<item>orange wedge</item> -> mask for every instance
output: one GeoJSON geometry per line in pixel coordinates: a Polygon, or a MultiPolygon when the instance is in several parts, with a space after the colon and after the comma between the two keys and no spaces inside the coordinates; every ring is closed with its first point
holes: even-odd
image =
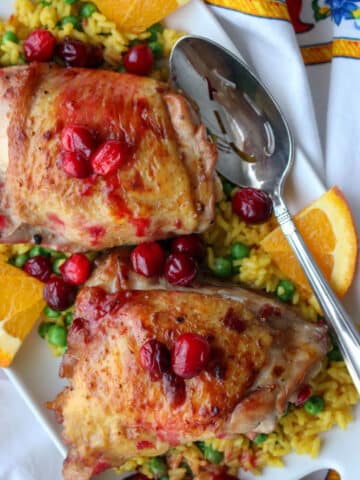
{"type": "Polygon", "coordinates": [[[153,24],[162,20],[170,13],[186,3],[189,0],[164,0],[152,1],[148,0],[144,1],[138,0],[94,0],[94,2],[102,13],[110,20],[114,21],[122,31],[137,33],[142,32],[153,24]]]}
{"type": "MultiPolygon", "coordinates": [[[[347,203],[338,187],[334,187],[295,216],[294,220],[307,245],[322,271],[336,293],[341,297],[345,294],[351,284],[355,272],[358,248],[357,234],[351,212],[347,203]]],[[[261,245],[272,257],[273,261],[286,276],[307,291],[311,292],[311,289],[300,266],[279,227],[262,240],[261,245]]]]}
{"type": "Polygon", "coordinates": [[[0,367],[8,367],[12,361],[23,341],[31,330],[44,307],[45,303],[42,297],[43,288],[43,284],[36,279],[27,275],[21,270],[6,263],[0,263],[0,367]]]}

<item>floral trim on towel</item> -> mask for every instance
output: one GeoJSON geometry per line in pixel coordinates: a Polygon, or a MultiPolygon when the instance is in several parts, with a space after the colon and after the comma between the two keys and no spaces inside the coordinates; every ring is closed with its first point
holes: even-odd
{"type": "Polygon", "coordinates": [[[340,25],[343,20],[355,20],[354,24],[356,28],[360,28],[360,0],[312,0],[312,7],[314,12],[314,16],[316,21],[320,21],[326,18],[331,17],[331,19],[336,25],[340,25]]]}
{"type": "MultiPolygon", "coordinates": [[[[294,26],[296,33],[304,33],[310,30],[314,27],[314,23],[303,22],[301,18],[302,7],[306,4],[302,0],[205,0],[209,3],[218,6],[236,10],[249,15],[268,18],[274,20],[282,20],[289,21],[290,19],[294,26]]],[[[354,27],[360,30],[360,0],[311,0],[312,9],[315,22],[330,18],[338,27],[344,19],[354,21],[354,27]]]]}

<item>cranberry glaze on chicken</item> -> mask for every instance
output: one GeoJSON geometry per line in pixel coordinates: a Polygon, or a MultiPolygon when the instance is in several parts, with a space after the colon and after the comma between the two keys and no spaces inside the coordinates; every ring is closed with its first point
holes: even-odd
{"type": "Polygon", "coordinates": [[[159,456],[175,445],[216,437],[225,438],[242,433],[271,432],[278,417],[284,414],[289,401],[294,401],[300,389],[317,371],[321,361],[328,349],[327,330],[325,326],[304,322],[295,310],[273,300],[242,289],[199,285],[192,288],[172,287],[162,278],[148,279],[134,272],[125,252],[115,250],[98,268],[78,296],[75,308],[75,319],[68,335],[68,348],[61,367],[61,376],[69,378],[69,386],[48,406],[56,411],[63,426],[63,436],[70,449],[63,470],[65,480],[87,480],[100,468],[120,466],[126,459],[136,455],[159,456]]]}
{"type": "Polygon", "coordinates": [[[214,217],[215,187],[214,167],[216,160],[216,149],[207,139],[204,126],[198,124],[196,116],[187,101],[179,94],[171,92],[167,85],[148,78],[99,70],[72,68],[63,69],[55,65],[34,63],[28,66],[7,68],[0,71],[0,110],[2,121],[0,127],[0,242],[29,242],[36,233],[42,235],[44,244],[68,250],[93,250],[163,238],[173,235],[205,231],[214,217]],[[93,137],[85,152],[72,151],[71,142],[63,138],[65,129],[86,129],[93,137]],[[114,142],[121,151],[121,161],[117,168],[108,168],[114,142]],[[87,167],[78,163],[88,154],[94,154],[87,167]]]}

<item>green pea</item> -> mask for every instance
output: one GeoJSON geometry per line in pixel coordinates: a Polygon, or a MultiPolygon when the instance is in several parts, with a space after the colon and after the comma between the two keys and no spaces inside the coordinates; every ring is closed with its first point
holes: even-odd
{"type": "Polygon", "coordinates": [[[29,257],[32,258],[36,256],[49,256],[49,254],[47,250],[39,246],[34,246],[30,249],[29,253],[29,257]]]}
{"type": "Polygon", "coordinates": [[[57,318],[61,316],[61,313],[53,309],[47,305],[44,309],[44,314],[49,318],[57,318]]]}
{"type": "Polygon", "coordinates": [[[73,4],[77,2],[79,0],[63,0],[64,2],[64,3],[72,5],[73,4]]]}
{"type": "Polygon", "coordinates": [[[53,272],[59,275],[61,275],[60,267],[66,260],[66,258],[64,257],[60,258],[57,258],[54,262],[52,268],[53,268],[53,272]]]}
{"type": "Polygon", "coordinates": [[[91,2],[87,2],[82,5],[80,12],[80,16],[83,17],[87,18],[91,17],[93,13],[97,12],[98,10],[95,4],[91,2]]]}
{"type": "Polygon", "coordinates": [[[61,19],[59,24],[61,28],[67,24],[72,24],[75,29],[80,30],[81,28],[81,23],[79,17],[71,15],[67,16],[66,16],[61,19]]]}
{"type": "Polygon", "coordinates": [[[167,474],[167,467],[165,462],[163,458],[161,457],[155,457],[150,459],[149,464],[150,471],[155,475],[160,477],[167,474]]]}
{"type": "Polygon", "coordinates": [[[204,458],[211,463],[216,464],[220,464],[223,460],[224,456],[222,452],[213,449],[211,445],[205,445],[204,452],[204,458]]]}
{"type": "Polygon", "coordinates": [[[314,395],[309,398],[304,404],[304,408],[306,412],[310,414],[315,416],[317,415],[324,410],[325,406],[325,404],[324,400],[321,396],[317,395],[314,395]]]}
{"type": "Polygon", "coordinates": [[[267,440],[268,436],[267,434],[261,433],[257,435],[253,441],[256,445],[262,444],[263,443],[267,440]]]}
{"type": "Polygon", "coordinates": [[[246,257],[249,257],[250,253],[250,248],[246,245],[240,242],[236,243],[234,243],[231,248],[231,255],[233,259],[242,259],[246,257]]]}
{"type": "Polygon", "coordinates": [[[197,441],[193,443],[198,447],[198,449],[202,452],[200,453],[204,453],[205,448],[205,444],[206,445],[204,441],[197,441]]]}
{"type": "Polygon", "coordinates": [[[288,302],[288,301],[292,300],[296,290],[294,285],[291,281],[285,280],[280,280],[276,288],[276,294],[279,299],[284,302],[288,302]]]}
{"type": "Polygon", "coordinates": [[[66,346],[67,342],[67,333],[66,329],[62,326],[58,325],[54,324],[56,325],[51,325],[49,329],[48,328],[47,336],[49,343],[53,345],[58,347],[62,347],[66,346]]]}
{"type": "Polygon", "coordinates": [[[72,324],[73,318],[73,313],[70,311],[66,313],[64,317],[64,321],[66,326],[70,326],[72,324]]]}
{"type": "Polygon", "coordinates": [[[149,46],[153,53],[155,58],[161,58],[163,55],[163,47],[160,43],[156,41],[153,41],[149,43],[149,46]]]}
{"type": "Polygon", "coordinates": [[[43,249],[53,258],[65,258],[66,256],[64,252],[54,250],[45,248],[47,249],[43,249]]]}
{"type": "Polygon", "coordinates": [[[50,327],[54,325],[53,323],[49,322],[44,322],[40,324],[38,328],[38,334],[39,334],[41,338],[45,338],[47,334],[50,327]]]}
{"type": "Polygon", "coordinates": [[[343,359],[342,355],[339,348],[336,346],[337,347],[333,347],[333,349],[329,352],[328,352],[327,356],[330,361],[342,361],[343,359]]]}
{"type": "Polygon", "coordinates": [[[161,476],[159,480],[169,480],[169,476],[168,475],[165,475],[161,476]]]}
{"type": "Polygon", "coordinates": [[[28,259],[29,258],[27,253],[24,253],[19,255],[14,258],[13,265],[14,265],[19,268],[22,268],[28,259]]]}
{"type": "Polygon", "coordinates": [[[17,36],[14,32],[10,31],[5,31],[2,37],[2,44],[4,44],[6,42],[10,42],[18,44],[19,42],[19,40],[17,36]]]}
{"type": "Polygon", "coordinates": [[[47,7],[45,6],[49,6],[51,5],[51,1],[43,0],[41,1],[41,5],[47,7]]]}
{"type": "Polygon", "coordinates": [[[126,70],[124,66],[122,65],[121,65],[117,68],[117,72],[122,73],[126,72],[126,70]]]}
{"type": "Polygon", "coordinates": [[[213,270],[215,275],[221,277],[227,277],[231,276],[232,272],[232,263],[230,259],[223,257],[216,257],[214,261],[214,268],[213,270]]]}
{"type": "Polygon", "coordinates": [[[224,193],[227,198],[230,198],[233,190],[234,190],[235,186],[231,183],[226,180],[224,180],[222,181],[223,191],[224,193]]]}
{"type": "Polygon", "coordinates": [[[149,40],[150,42],[154,41],[157,41],[158,37],[158,33],[162,33],[164,28],[163,27],[161,23],[156,23],[154,24],[148,28],[148,32],[152,33],[151,34],[150,38],[149,36],[149,40]]]}

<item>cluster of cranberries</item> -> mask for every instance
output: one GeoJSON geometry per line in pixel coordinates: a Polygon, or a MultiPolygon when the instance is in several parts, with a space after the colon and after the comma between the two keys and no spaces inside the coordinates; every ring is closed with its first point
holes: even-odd
{"type": "MultiPolygon", "coordinates": [[[[57,58],[66,66],[73,67],[96,68],[102,65],[104,60],[101,46],[90,45],[74,38],[66,37],[63,42],[57,44],[56,39],[52,33],[45,29],[36,29],[27,38],[24,43],[24,54],[27,61],[30,62],[36,61],[41,62],[46,62],[57,58]]],[[[154,62],[154,56],[150,47],[145,43],[132,46],[126,53],[123,60],[124,66],[127,72],[139,75],[148,75],[152,70],[154,62]]]]}
{"type": "Polygon", "coordinates": [[[210,356],[210,345],[206,338],[200,335],[193,333],[184,333],[177,338],[174,344],[171,353],[166,345],[155,339],[151,339],[145,342],[141,347],[139,355],[140,363],[144,369],[149,372],[150,377],[152,381],[162,380],[165,392],[174,406],[180,406],[184,401],[186,396],[184,379],[189,379],[196,376],[207,366],[210,356]]]}
{"type": "Polygon", "coordinates": [[[210,354],[210,346],[207,340],[203,337],[197,334],[191,333],[184,333],[178,337],[173,346],[172,352],[162,343],[154,339],[149,340],[144,343],[140,350],[140,362],[143,368],[149,372],[150,378],[154,381],[160,379],[164,373],[168,373],[171,369],[177,375],[182,378],[189,379],[199,374],[206,366],[209,360],[210,354]]]}
{"type": "Polygon", "coordinates": [[[40,280],[45,283],[43,293],[44,299],[51,308],[58,311],[63,311],[70,307],[74,302],[77,291],[77,286],[82,284],[89,278],[91,271],[91,263],[85,255],[80,253],[75,253],[63,262],[59,268],[61,276],[53,274],[53,266],[50,257],[43,255],[37,255],[27,260],[24,265],[24,271],[28,274],[40,280]]]}
{"type": "Polygon", "coordinates": [[[118,140],[107,140],[99,145],[93,132],[88,127],[81,125],[73,124],[66,127],[62,133],[61,143],[62,147],[61,158],[61,167],[68,176],[81,179],[86,178],[95,173],[101,176],[106,176],[111,174],[117,170],[125,161],[128,155],[128,148],[127,144],[118,140]]]}
{"type": "Polygon", "coordinates": [[[163,272],[169,284],[180,286],[187,286],[195,279],[198,270],[197,261],[203,260],[204,252],[204,246],[200,238],[196,235],[180,236],[173,240],[171,246],[171,254],[166,258],[163,248],[156,242],[149,242],[138,245],[131,253],[131,260],[133,268],[136,272],[146,277],[160,276],[163,272]]]}
{"type": "Polygon", "coordinates": [[[41,62],[46,62],[52,60],[56,57],[63,62],[66,66],[94,68],[100,66],[103,62],[103,55],[101,47],[90,45],[69,37],[66,37],[62,43],[57,44],[57,40],[53,34],[47,30],[43,29],[36,29],[28,36],[24,43],[24,54],[27,61],[30,62],[36,61],[41,62]]]}

